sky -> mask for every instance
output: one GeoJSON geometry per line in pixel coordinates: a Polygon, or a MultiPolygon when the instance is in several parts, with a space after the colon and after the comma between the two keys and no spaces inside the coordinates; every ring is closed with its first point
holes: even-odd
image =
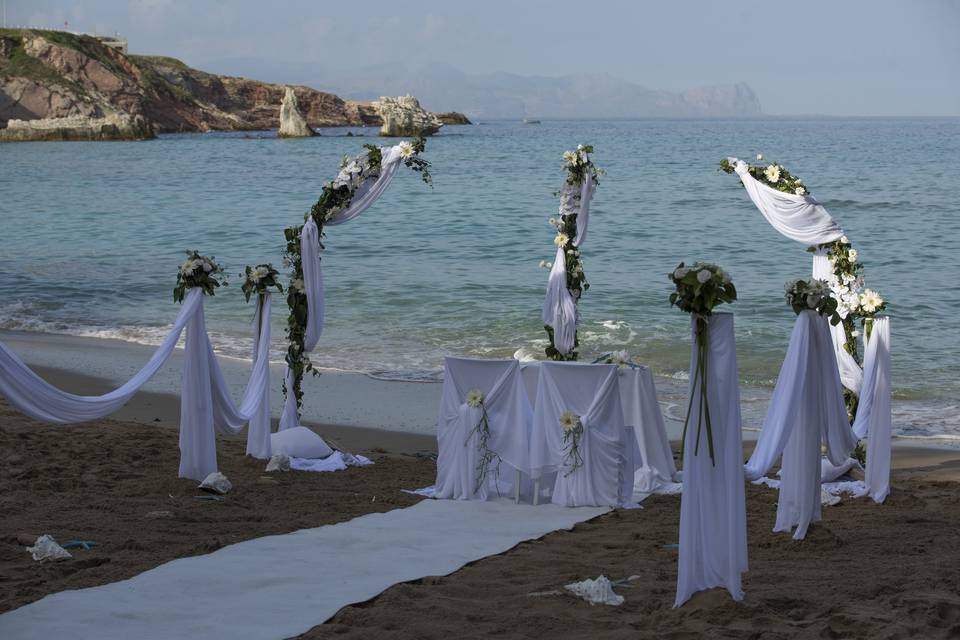
{"type": "Polygon", "coordinates": [[[444,64],[468,73],[508,72],[523,75],[553,76],[603,72],[650,88],[675,91],[707,85],[747,82],[758,95],[764,112],[773,115],[960,115],[960,0],[811,0],[789,3],[691,0],[570,2],[566,1],[366,0],[362,2],[281,0],[0,0],[6,7],[6,24],[67,29],[105,34],[120,33],[129,39],[130,52],[174,56],[202,70],[287,82],[323,75],[361,74],[367,67],[402,62],[414,68],[444,64]],[[263,77],[283,72],[284,78],[263,77]]]}

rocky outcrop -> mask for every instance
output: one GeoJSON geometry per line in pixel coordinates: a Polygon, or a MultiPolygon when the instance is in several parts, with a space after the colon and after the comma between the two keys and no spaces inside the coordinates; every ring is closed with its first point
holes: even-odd
{"type": "Polygon", "coordinates": [[[445,125],[468,125],[472,124],[465,114],[458,112],[445,112],[441,113],[435,113],[436,117],[445,125]]]}
{"type": "Polygon", "coordinates": [[[398,137],[434,135],[444,124],[437,116],[424,110],[415,97],[409,95],[397,97],[382,97],[372,104],[382,120],[380,136],[398,137]]]}
{"type": "MultiPolygon", "coordinates": [[[[260,130],[276,128],[287,86],[203,72],[170,57],[128,55],[106,46],[95,38],[63,32],[26,29],[0,30],[0,128],[10,120],[56,119],[77,116],[100,119],[115,115],[142,116],[158,133],[221,130],[260,130]]],[[[373,104],[343,100],[336,95],[296,85],[293,90],[301,115],[309,127],[380,126],[384,121],[373,104]]]]}
{"type": "Polygon", "coordinates": [[[0,130],[0,142],[45,141],[68,141],[141,140],[155,137],[153,130],[142,115],[112,114],[102,118],[94,118],[78,115],[61,118],[25,120],[9,120],[6,128],[0,130]]]}
{"type": "Polygon", "coordinates": [[[300,111],[296,95],[292,88],[287,87],[280,108],[280,125],[278,131],[278,137],[308,137],[317,135],[308,125],[300,111]]]}

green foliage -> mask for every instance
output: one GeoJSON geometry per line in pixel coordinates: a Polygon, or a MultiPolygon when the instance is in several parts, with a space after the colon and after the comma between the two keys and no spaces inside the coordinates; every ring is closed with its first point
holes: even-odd
{"type": "Polygon", "coordinates": [[[819,315],[827,317],[832,325],[840,324],[841,319],[837,312],[838,301],[832,296],[827,283],[820,280],[807,280],[799,279],[785,284],[785,298],[787,303],[797,315],[804,310],[815,310],[819,315]]]}
{"type": "Polygon", "coordinates": [[[717,265],[703,262],[696,262],[688,268],[682,261],[675,270],[668,275],[677,290],[669,296],[670,303],[683,311],[703,316],[709,316],[715,307],[723,303],[733,303],[737,298],[737,291],[728,274],[717,265]]]}
{"type": "Polygon", "coordinates": [[[223,269],[215,260],[214,256],[204,256],[195,251],[186,251],[187,258],[180,268],[177,275],[177,281],[174,291],[174,301],[179,303],[184,300],[187,290],[194,288],[201,288],[204,294],[213,296],[217,288],[227,285],[227,281],[223,273],[223,269]]]}
{"type": "Polygon", "coordinates": [[[259,264],[254,267],[246,266],[244,273],[239,275],[244,276],[244,282],[241,288],[247,303],[253,295],[263,295],[271,288],[275,288],[282,294],[283,288],[279,281],[279,273],[271,264],[267,264],[259,264]]]}
{"type": "MultiPolygon", "coordinates": [[[[784,193],[803,196],[808,194],[808,190],[799,177],[793,175],[782,165],[775,163],[771,163],[763,165],[751,165],[746,162],[750,176],[763,184],[784,193]]],[[[719,162],[720,169],[726,173],[730,174],[735,172],[735,167],[725,158],[719,162]]],[[[758,159],[762,159],[762,154],[758,154],[758,159]]]]}

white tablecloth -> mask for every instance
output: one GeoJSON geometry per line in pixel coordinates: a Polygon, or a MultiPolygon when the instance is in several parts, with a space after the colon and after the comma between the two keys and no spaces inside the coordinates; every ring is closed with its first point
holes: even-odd
{"type": "MultiPolygon", "coordinates": [[[[652,374],[646,366],[620,368],[620,380],[621,402],[626,426],[632,426],[636,435],[641,458],[637,463],[634,488],[636,492],[648,493],[665,484],[674,482],[677,473],[657,396],[652,374]]],[[[531,404],[535,404],[539,376],[538,361],[521,363],[522,375],[531,404]]]]}

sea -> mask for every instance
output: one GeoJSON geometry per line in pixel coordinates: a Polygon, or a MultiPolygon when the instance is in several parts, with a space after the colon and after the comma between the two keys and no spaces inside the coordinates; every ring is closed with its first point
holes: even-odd
{"type": "MultiPolygon", "coordinates": [[[[735,305],[739,368],[743,387],[769,391],[775,383],[795,317],[783,300],[783,282],[810,274],[811,258],[805,247],[779,235],[752,205],[736,177],[719,172],[718,162],[727,155],[753,160],[759,152],[799,175],[847,233],[865,267],[866,285],[884,296],[891,316],[895,431],[900,438],[960,441],[960,118],[845,118],[798,118],[559,121],[485,121],[446,128],[428,140],[425,157],[432,162],[433,188],[405,169],[373,208],[348,224],[327,228],[323,261],[327,291],[327,325],[313,359],[318,366],[400,381],[438,381],[444,354],[496,357],[542,353],[545,341],[540,312],[548,271],[538,263],[553,260],[553,230],[546,221],[557,213],[563,151],[584,143],[595,146],[594,163],[606,170],[594,199],[583,257],[590,288],[581,300],[581,359],[623,349],[661,376],[682,382],[690,354],[688,317],[669,305],[668,273],[682,261],[706,260],[720,264],[732,275],[740,295],[735,305]]],[[[240,293],[243,266],[269,262],[282,269],[285,227],[301,223],[325,181],[332,179],[343,156],[360,154],[364,143],[387,144],[374,129],[344,127],[307,139],[278,139],[273,131],[163,135],[147,142],[0,144],[0,329],[65,334],[158,345],[178,310],[172,295],[177,269],[188,249],[214,255],[225,266],[231,283],[206,302],[208,329],[219,354],[249,358],[252,309],[240,293]]],[[[282,361],[285,296],[274,296],[274,357],[282,361]]]]}

